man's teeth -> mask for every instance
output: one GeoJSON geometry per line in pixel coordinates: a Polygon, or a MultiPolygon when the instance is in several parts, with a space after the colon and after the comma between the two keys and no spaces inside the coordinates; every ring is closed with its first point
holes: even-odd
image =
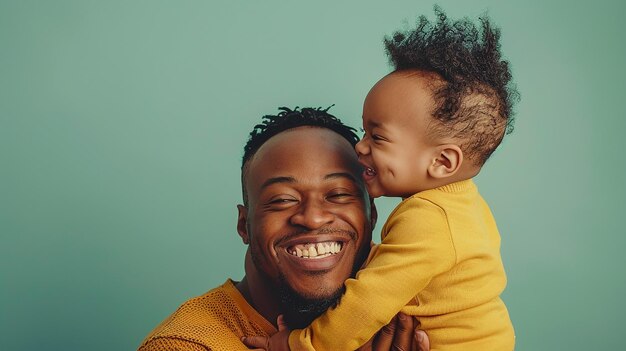
{"type": "Polygon", "coordinates": [[[369,167],[366,167],[365,172],[366,170],[366,174],[372,176],[376,174],[375,170],[369,167]]]}
{"type": "Polygon", "coordinates": [[[295,256],[303,258],[323,258],[337,253],[341,251],[343,243],[339,242],[324,242],[322,243],[313,243],[301,245],[296,245],[288,249],[289,253],[295,256]]]}

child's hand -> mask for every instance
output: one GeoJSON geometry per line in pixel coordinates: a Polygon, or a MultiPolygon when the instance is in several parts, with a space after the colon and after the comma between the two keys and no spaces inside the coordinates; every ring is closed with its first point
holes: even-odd
{"type": "Polygon", "coordinates": [[[357,351],[387,351],[400,350],[423,351],[430,351],[429,339],[427,335],[424,331],[419,329],[419,322],[413,317],[405,315],[400,312],[392,319],[390,323],[385,326],[364,345],[360,347],[357,351]]]}
{"type": "Polygon", "coordinates": [[[281,315],[277,318],[278,332],[270,337],[257,336],[247,337],[242,338],[242,342],[248,347],[256,350],[277,351],[290,351],[288,342],[290,331],[287,327],[283,320],[283,316],[281,315]]]}

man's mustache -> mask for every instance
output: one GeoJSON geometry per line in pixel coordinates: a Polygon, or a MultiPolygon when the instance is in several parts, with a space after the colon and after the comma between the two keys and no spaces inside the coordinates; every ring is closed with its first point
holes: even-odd
{"type": "Polygon", "coordinates": [[[288,234],[284,237],[278,240],[277,244],[293,239],[301,235],[306,234],[322,235],[325,234],[340,234],[345,236],[349,236],[352,240],[356,241],[357,237],[357,232],[338,228],[326,227],[315,230],[302,229],[292,232],[288,234]]]}

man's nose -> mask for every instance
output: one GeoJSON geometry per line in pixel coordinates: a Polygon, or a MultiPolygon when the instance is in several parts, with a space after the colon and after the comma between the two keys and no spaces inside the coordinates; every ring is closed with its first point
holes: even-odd
{"type": "Polygon", "coordinates": [[[318,229],[330,223],[334,220],[335,216],[328,208],[329,205],[323,201],[309,200],[302,203],[297,213],[294,214],[291,218],[291,224],[304,227],[308,229],[318,229]]]}
{"type": "Polygon", "coordinates": [[[364,155],[369,153],[369,147],[366,140],[366,136],[364,136],[363,139],[358,142],[355,146],[355,150],[359,156],[364,155]]]}

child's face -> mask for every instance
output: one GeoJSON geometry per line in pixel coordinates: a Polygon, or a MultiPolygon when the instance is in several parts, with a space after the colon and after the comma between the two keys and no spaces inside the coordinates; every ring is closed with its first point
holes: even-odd
{"type": "Polygon", "coordinates": [[[363,127],[365,134],[363,138],[355,147],[359,160],[365,168],[363,176],[371,197],[388,196],[397,196],[405,198],[423,190],[429,189],[429,178],[427,170],[434,159],[436,145],[428,138],[428,124],[433,120],[431,113],[434,103],[431,90],[427,85],[429,81],[427,76],[402,72],[395,72],[380,80],[370,91],[365,100],[363,110],[363,127]]]}

